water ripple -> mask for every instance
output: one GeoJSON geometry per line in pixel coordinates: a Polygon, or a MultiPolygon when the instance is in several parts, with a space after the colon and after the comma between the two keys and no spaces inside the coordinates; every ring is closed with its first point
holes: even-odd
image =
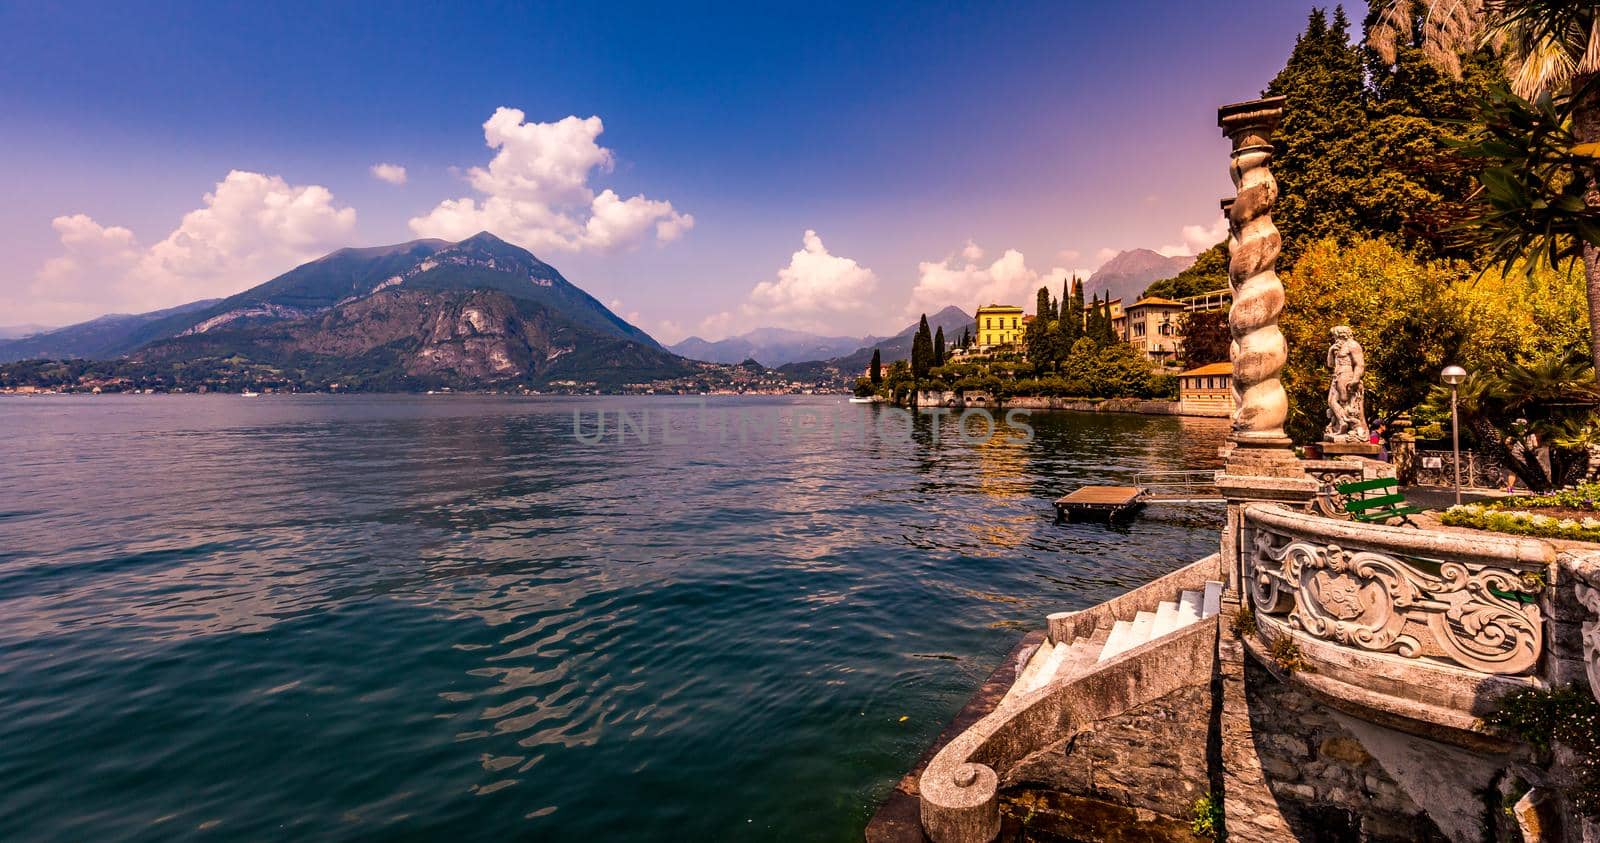
{"type": "MultiPolygon", "coordinates": [[[[1078,484],[1127,481],[1135,471],[1212,467],[1225,423],[1135,416],[1035,415],[1035,442],[969,444],[919,421],[911,442],[740,441],[584,447],[571,440],[571,412],[676,410],[682,431],[693,403],[675,399],[502,399],[469,397],[113,397],[0,400],[8,431],[0,455],[0,782],[0,840],[166,840],[205,836],[331,840],[380,837],[828,840],[855,837],[875,804],[1024,629],[1050,611],[1087,606],[1214,549],[1215,512],[1154,513],[1129,530],[1055,523],[1048,501],[1078,484]]],[[[712,409],[869,414],[879,410],[822,398],[710,400],[712,409]]]]}

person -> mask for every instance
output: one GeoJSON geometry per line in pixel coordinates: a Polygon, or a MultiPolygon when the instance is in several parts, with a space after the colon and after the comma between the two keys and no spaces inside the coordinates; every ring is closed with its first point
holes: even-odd
{"type": "Polygon", "coordinates": [[[1375,429],[1370,432],[1369,440],[1369,444],[1380,446],[1378,457],[1380,461],[1389,462],[1389,456],[1386,439],[1387,427],[1386,423],[1380,422],[1375,429]]]}

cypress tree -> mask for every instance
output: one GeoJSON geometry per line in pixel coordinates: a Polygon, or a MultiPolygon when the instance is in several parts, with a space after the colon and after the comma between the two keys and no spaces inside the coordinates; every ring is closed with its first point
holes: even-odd
{"type": "Polygon", "coordinates": [[[1028,359],[1037,366],[1053,360],[1052,349],[1053,341],[1051,327],[1052,323],[1053,307],[1048,289],[1043,287],[1037,291],[1035,317],[1028,325],[1024,338],[1024,346],[1028,359]]]}
{"type": "Polygon", "coordinates": [[[911,362],[913,378],[919,380],[926,378],[932,366],[933,348],[931,333],[925,314],[923,314],[912,344],[912,358],[911,362]]]}
{"type": "Polygon", "coordinates": [[[1085,322],[1086,316],[1083,283],[1074,276],[1072,284],[1072,297],[1068,312],[1064,319],[1068,324],[1066,334],[1067,346],[1068,351],[1074,343],[1085,334],[1085,322]]]}
{"type": "Polygon", "coordinates": [[[882,382],[881,354],[879,348],[874,348],[871,359],[869,374],[870,381],[874,387],[880,386],[882,382]]]}
{"type": "Polygon", "coordinates": [[[1276,153],[1271,164],[1281,190],[1272,217],[1280,230],[1284,247],[1280,265],[1290,265],[1304,248],[1325,236],[1347,241],[1361,227],[1351,193],[1359,176],[1374,163],[1369,160],[1353,160],[1351,140],[1366,130],[1364,69],[1359,47],[1349,42],[1348,24],[1341,9],[1330,27],[1324,9],[1312,9],[1305,32],[1298,37],[1287,64],[1266,89],[1267,95],[1288,97],[1283,121],[1275,136],[1276,153]]]}
{"type": "Polygon", "coordinates": [[[934,366],[944,366],[946,355],[946,342],[942,326],[942,324],[937,330],[934,340],[933,349],[933,362],[934,366]]]}

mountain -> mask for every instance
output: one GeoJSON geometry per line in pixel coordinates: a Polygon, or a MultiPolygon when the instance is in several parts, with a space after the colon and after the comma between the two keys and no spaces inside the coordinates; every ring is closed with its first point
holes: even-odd
{"type": "Polygon", "coordinates": [[[0,326],[0,340],[17,339],[54,330],[54,327],[36,324],[20,324],[14,325],[0,326]]]}
{"type": "Polygon", "coordinates": [[[526,250],[508,243],[485,231],[457,243],[434,239],[418,240],[390,246],[343,249],[298,267],[267,282],[216,303],[201,311],[151,323],[131,338],[134,347],[166,337],[187,333],[206,333],[225,326],[240,327],[310,316],[399,285],[412,290],[497,289],[516,299],[536,302],[563,314],[569,322],[593,331],[661,348],[651,336],[623,320],[526,250]]]}
{"type": "Polygon", "coordinates": [[[1172,277],[1192,265],[1196,259],[1192,256],[1167,257],[1148,249],[1134,249],[1121,252],[1101,266],[1084,284],[1085,298],[1109,292],[1112,299],[1121,299],[1124,306],[1133,304],[1145,288],[1155,281],[1172,277]]]}
{"type": "Polygon", "coordinates": [[[207,372],[211,380],[281,372],[283,382],[314,385],[332,383],[359,389],[410,389],[440,385],[462,386],[527,385],[563,380],[613,385],[689,376],[705,366],[674,355],[527,251],[483,232],[461,241],[419,240],[390,246],[340,250],[228,298],[141,316],[137,325],[103,341],[93,356],[122,358],[122,369],[145,376],[153,372],[207,372]]]}
{"type": "MultiPolygon", "coordinates": [[[[778,371],[790,377],[802,380],[815,380],[832,377],[854,379],[869,367],[874,348],[879,351],[883,366],[898,360],[909,360],[912,343],[921,321],[913,323],[892,337],[867,344],[844,356],[833,358],[792,363],[778,367],[778,371]]],[[[958,307],[951,305],[928,317],[930,330],[936,333],[942,326],[948,344],[954,345],[964,330],[975,327],[974,318],[958,307]]]]}
{"type": "Polygon", "coordinates": [[[741,335],[713,342],[693,336],[666,348],[671,351],[687,358],[718,363],[735,364],[751,358],[769,367],[776,367],[795,361],[823,359],[842,355],[871,342],[874,338],[827,336],[807,332],[768,327],[756,329],[741,335]]]}
{"type": "Polygon", "coordinates": [[[111,314],[88,321],[15,339],[0,341],[0,362],[45,358],[61,359],[74,358],[98,359],[117,356],[137,345],[133,338],[151,324],[209,308],[220,300],[210,299],[141,314],[111,314]]]}

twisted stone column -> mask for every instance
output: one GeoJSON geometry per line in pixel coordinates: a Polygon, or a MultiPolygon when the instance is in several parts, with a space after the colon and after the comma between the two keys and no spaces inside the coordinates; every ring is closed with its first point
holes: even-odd
{"type": "Polygon", "coordinates": [[[1282,116],[1284,99],[1276,97],[1220,107],[1218,123],[1232,143],[1230,172],[1236,187],[1236,197],[1225,206],[1229,221],[1229,275],[1234,298],[1229,320],[1232,339],[1230,354],[1236,403],[1232,427],[1230,465],[1243,461],[1255,466],[1263,462],[1282,463],[1293,458],[1284,428],[1288,404],[1279,376],[1287,358],[1287,347],[1277,322],[1284,306],[1284,288],[1274,269],[1282,241],[1269,213],[1277,197],[1277,184],[1267,165],[1273,152],[1271,137],[1282,116]]]}

